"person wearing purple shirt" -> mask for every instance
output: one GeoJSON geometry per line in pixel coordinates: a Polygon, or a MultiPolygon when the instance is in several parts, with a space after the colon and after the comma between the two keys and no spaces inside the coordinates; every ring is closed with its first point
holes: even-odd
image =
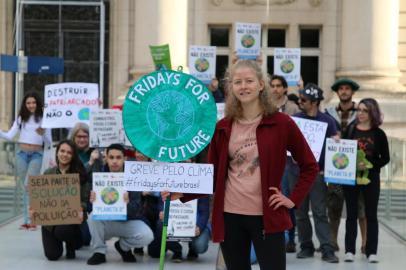
{"type": "MultiPolygon", "coordinates": [[[[333,247],[331,243],[330,230],[327,215],[326,199],[327,191],[327,186],[325,182],[323,173],[324,169],[325,143],[325,138],[324,141],[322,151],[318,162],[320,171],[310,192],[301,205],[296,211],[296,219],[298,231],[298,236],[301,250],[297,254],[297,258],[301,259],[306,258],[313,257],[315,250],[312,238],[313,231],[308,213],[310,205],[312,211],[316,234],[320,243],[320,250],[322,254],[322,260],[331,263],[338,263],[339,259],[335,256],[333,247]]],[[[326,134],[326,138],[330,137],[338,139],[337,128],[333,119],[328,115],[319,110],[320,103],[323,98],[323,90],[314,84],[309,83],[303,89],[299,91],[299,107],[303,111],[294,115],[296,117],[328,123],[326,134]]],[[[294,179],[289,185],[292,187],[296,184],[294,179]]]]}

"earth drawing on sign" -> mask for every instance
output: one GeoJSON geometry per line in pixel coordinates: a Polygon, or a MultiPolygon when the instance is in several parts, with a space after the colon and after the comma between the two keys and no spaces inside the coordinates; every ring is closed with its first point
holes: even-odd
{"type": "Polygon", "coordinates": [[[177,140],[187,135],[192,129],[194,122],[194,108],[192,103],[185,95],[178,92],[169,90],[161,93],[160,95],[156,95],[151,101],[148,106],[147,113],[147,119],[150,130],[160,138],[168,140],[177,140]]]}
{"type": "Polygon", "coordinates": [[[348,156],[343,153],[337,153],[333,156],[332,160],[334,167],[338,169],[345,169],[349,164],[349,160],[348,156]]]}
{"type": "Polygon", "coordinates": [[[119,194],[117,190],[115,188],[111,187],[105,187],[101,192],[101,197],[103,202],[108,205],[112,205],[116,203],[117,202],[119,198],[119,194]]]}

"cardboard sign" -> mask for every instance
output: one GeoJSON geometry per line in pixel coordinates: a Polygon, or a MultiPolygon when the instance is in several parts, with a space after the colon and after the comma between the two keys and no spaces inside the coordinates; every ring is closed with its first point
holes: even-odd
{"type": "Polygon", "coordinates": [[[122,124],[122,115],[121,111],[117,110],[109,109],[105,109],[101,110],[91,111],[90,116],[89,134],[90,136],[90,147],[107,147],[113,143],[124,144],[126,140],[124,128],[122,124]]]}
{"type": "Polygon", "coordinates": [[[125,161],[125,186],[128,191],[165,191],[186,193],[213,194],[213,164],[177,163],[147,162],[125,161]]]}
{"type": "Polygon", "coordinates": [[[49,175],[29,176],[29,182],[30,206],[33,212],[32,219],[32,223],[38,225],[52,225],[75,224],[80,224],[82,221],[83,210],[81,206],[80,195],[80,183],[79,174],[67,174],[61,175],[49,175]]]}
{"type": "Polygon", "coordinates": [[[211,80],[216,76],[216,46],[190,46],[189,53],[189,68],[190,74],[200,80],[206,84],[210,84],[211,80]]]}
{"type": "Polygon", "coordinates": [[[300,79],[301,73],[300,65],[301,65],[301,48],[274,48],[274,74],[282,76],[287,80],[288,86],[297,86],[300,79]]]}
{"type": "Polygon", "coordinates": [[[45,98],[42,125],[43,128],[71,128],[78,122],[84,122],[89,125],[89,116],[91,110],[97,110],[99,106],[98,91],[98,85],[93,83],[61,83],[57,84],[52,84],[46,85],[44,94],[45,98]]]}
{"type": "Polygon", "coordinates": [[[92,218],[95,220],[127,220],[127,206],[124,200],[124,193],[126,192],[124,188],[124,173],[93,173],[93,185],[92,189],[96,194],[96,199],[93,205],[92,218]]]}
{"type": "Polygon", "coordinates": [[[338,142],[332,139],[328,138],[326,140],[325,165],[324,176],[325,182],[332,183],[348,185],[356,185],[356,170],[357,148],[357,140],[346,140],[342,139],[338,142]]]}
{"type": "Polygon", "coordinates": [[[237,22],[235,25],[235,48],[237,56],[242,59],[256,59],[260,54],[260,46],[261,28],[261,24],[253,23],[241,23],[237,22]]]}
{"type": "Polygon", "coordinates": [[[301,131],[307,142],[312,151],[316,161],[319,161],[327,130],[328,124],[324,122],[317,121],[305,119],[297,117],[291,117],[295,122],[301,131]]]}
{"type": "Polygon", "coordinates": [[[195,237],[197,210],[197,200],[193,200],[185,203],[182,203],[180,200],[170,201],[169,217],[167,231],[168,240],[182,240],[182,238],[186,238],[185,240],[195,237]]]}
{"type": "Polygon", "coordinates": [[[164,45],[158,46],[154,46],[150,45],[150,50],[153,61],[155,66],[155,70],[170,70],[172,69],[171,64],[170,52],[168,43],[164,45]]]}

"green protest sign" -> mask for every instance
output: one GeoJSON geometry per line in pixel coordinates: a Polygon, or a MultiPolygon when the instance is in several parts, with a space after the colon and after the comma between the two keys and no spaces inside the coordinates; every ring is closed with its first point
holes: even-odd
{"type": "Polygon", "coordinates": [[[151,73],[142,77],[130,88],[125,100],[123,110],[123,123],[126,134],[133,146],[149,157],[160,161],[173,162],[185,160],[196,155],[208,145],[211,140],[216,125],[216,107],[213,97],[204,84],[192,76],[187,74],[168,70],[164,70],[151,73]]]}
{"type": "Polygon", "coordinates": [[[155,65],[155,69],[158,70],[164,69],[165,70],[170,70],[172,69],[171,64],[170,52],[168,43],[164,45],[156,46],[154,46],[150,45],[150,51],[155,65]]]}

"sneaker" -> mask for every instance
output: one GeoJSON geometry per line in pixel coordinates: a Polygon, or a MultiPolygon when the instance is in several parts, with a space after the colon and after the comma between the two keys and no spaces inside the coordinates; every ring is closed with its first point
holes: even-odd
{"type": "Polygon", "coordinates": [[[114,245],[116,249],[119,253],[121,256],[123,261],[126,262],[136,262],[136,259],[131,250],[131,249],[127,251],[122,250],[122,248],[120,246],[119,241],[116,241],[114,245]]]}
{"type": "Polygon", "coordinates": [[[322,260],[325,261],[329,263],[338,263],[339,261],[338,257],[336,256],[335,255],[333,251],[327,251],[322,254],[322,260]]]}
{"type": "Polygon", "coordinates": [[[143,256],[144,255],[144,251],[143,248],[134,248],[133,253],[135,254],[133,255],[138,255],[143,256]]]}
{"type": "Polygon", "coordinates": [[[23,224],[19,226],[19,230],[28,230],[29,226],[29,224],[23,224]]]}
{"type": "Polygon", "coordinates": [[[73,249],[67,249],[66,254],[66,259],[67,259],[71,260],[76,258],[75,250],[73,249]]]}
{"type": "Polygon", "coordinates": [[[296,251],[296,244],[293,242],[288,242],[286,245],[286,253],[295,253],[296,251]]]}
{"type": "Polygon", "coordinates": [[[305,258],[315,257],[314,256],[314,252],[313,250],[309,248],[304,248],[306,249],[303,249],[299,252],[297,253],[296,257],[300,259],[305,258]]]}
{"type": "Polygon", "coordinates": [[[190,260],[194,260],[198,259],[198,254],[194,251],[191,249],[190,248],[187,255],[187,259],[190,260]]]}
{"type": "Polygon", "coordinates": [[[379,261],[379,260],[376,254],[372,254],[368,256],[368,259],[369,263],[378,263],[379,261]]]}
{"type": "Polygon", "coordinates": [[[348,252],[344,254],[346,255],[345,256],[344,261],[347,262],[353,262],[354,260],[354,254],[350,252],[348,252]]]}
{"type": "Polygon", "coordinates": [[[105,254],[99,253],[95,253],[87,260],[87,264],[90,265],[98,265],[106,262],[106,258],[105,254]]]}
{"type": "Polygon", "coordinates": [[[174,253],[171,259],[171,261],[177,263],[181,263],[183,261],[182,256],[183,255],[179,252],[175,252],[177,253],[174,253]]]}

